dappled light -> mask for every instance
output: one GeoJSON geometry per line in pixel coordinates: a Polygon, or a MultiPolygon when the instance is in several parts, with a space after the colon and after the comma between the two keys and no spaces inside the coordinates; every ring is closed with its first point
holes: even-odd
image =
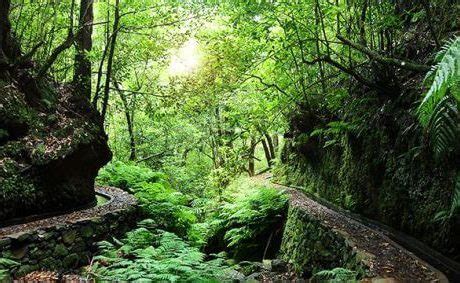
{"type": "Polygon", "coordinates": [[[188,75],[197,70],[202,62],[202,55],[199,48],[199,44],[197,40],[193,38],[191,38],[184,43],[178,50],[174,50],[171,59],[168,70],[168,74],[172,76],[188,75]]]}

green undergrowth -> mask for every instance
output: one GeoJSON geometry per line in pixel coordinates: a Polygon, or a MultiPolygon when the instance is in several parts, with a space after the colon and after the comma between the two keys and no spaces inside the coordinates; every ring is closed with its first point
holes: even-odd
{"type": "Polygon", "coordinates": [[[100,244],[100,252],[88,273],[102,280],[134,280],[142,278],[157,281],[211,281],[229,279],[233,267],[225,263],[234,264],[240,260],[262,260],[263,255],[269,251],[275,256],[277,244],[273,233],[282,233],[283,221],[287,208],[287,196],[281,191],[253,182],[248,178],[242,178],[231,184],[222,196],[195,197],[171,186],[168,176],[145,167],[121,162],[113,162],[104,168],[97,179],[98,184],[118,187],[135,195],[141,206],[143,221],[139,222],[138,227],[126,234],[123,240],[114,239],[100,244]],[[267,242],[271,248],[266,250],[267,242]]]}
{"type": "MultiPolygon", "coordinates": [[[[155,219],[153,223],[155,227],[173,232],[185,238],[193,238],[192,231],[192,225],[197,224],[197,219],[190,205],[191,201],[190,197],[172,188],[167,179],[167,176],[161,173],[155,172],[148,168],[134,165],[125,164],[121,162],[115,162],[103,168],[96,181],[101,185],[106,185],[115,186],[134,194],[139,201],[142,211],[143,217],[148,218],[155,219]]],[[[196,239],[197,243],[201,240],[196,239]]]]}
{"type": "Polygon", "coordinates": [[[223,255],[215,255],[207,256],[198,249],[173,233],[161,230],[155,228],[156,224],[154,220],[149,219],[140,222],[138,228],[127,233],[124,239],[120,240],[105,241],[99,243],[100,255],[94,258],[94,264],[85,271],[100,280],[117,281],[131,281],[140,280],[173,282],[178,281],[184,281],[217,282],[229,278],[232,270],[225,262],[223,255]]]}

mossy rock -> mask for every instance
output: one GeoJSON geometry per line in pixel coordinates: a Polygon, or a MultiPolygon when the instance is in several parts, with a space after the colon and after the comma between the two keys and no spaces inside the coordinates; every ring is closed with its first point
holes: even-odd
{"type": "Polygon", "coordinates": [[[74,253],[70,254],[63,259],[62,264],[64,268],[73,269],[79,266],[80,258],[78,254],[74,253]]]}
{"type": "Polygon", "coordinates": [[[62,244],[59,244],[55,246],[54,251],[54,255],[57,257],[63,257],[69,254],[69,251],[66,246],[62,244]]]}
{"type": "Polygon", "coordinates": [[[111,153],[107,144],[107,137],[103,130],[101,117],[87,99],[76,96],[70,87],[57,87],[44,81],[37,82],[25,73],[23,83],[0,81],[0,187],[3,191],[0,195],[0,223],[10,220],[36,214],[65,210],[85,205],[95,201],[94,180],[99,169],[111,159],[111,153]]]}

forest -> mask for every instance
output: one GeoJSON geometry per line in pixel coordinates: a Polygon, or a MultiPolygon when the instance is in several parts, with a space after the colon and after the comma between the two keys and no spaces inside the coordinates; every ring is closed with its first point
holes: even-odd
{"type": "Polygon", "coordinates": [[[305,280],[309,282],[460,282],[460,9],[460,4],[453,0],[219,0],[0,0],[0,282],[88,282],[111,281],[181,282],[261,282],[305,280]]]}

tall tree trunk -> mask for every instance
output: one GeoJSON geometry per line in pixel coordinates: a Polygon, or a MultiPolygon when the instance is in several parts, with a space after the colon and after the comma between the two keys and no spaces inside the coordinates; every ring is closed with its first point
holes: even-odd
{"type": "Polygon", "coordinates": [[[425,10],[427,16],[427,20],[428,26],[430,30],[431,36],[432,36],[434,41],[437,48],[438,50],[441,46],[435,30],[433,24],[433,20],[430,7],[430,4],[428,0],[422,0],[422,4],[425,10]]]}
{"type": "Polygon", "coordinates": [[[103,120],[105,120],[108,104],[110,88],[110,85],[112,73],[113,61],[115,50],[117,36],[119,29],[120,14],[119,9],[119,0],[116,0],[115,7],[115,13],[114,18],[113,31],[110,43],[110,47],[108,57],[105,86],[104,87],[104,92],[102,108],[101,115],[103,120]]]}
{"type": "Polygon", "coordinates": [[[366,36],[365,26],[367,9],[368,9],[368,0],[365,0],[363,4],[362,3],[361,15],[358,22],[359,27],[360,41],[361,45],[365,46],[367,45],[366,36]]]}
{"type": "Polygon", "coordinates": [[[5,1],[0,1],[0,62],[4,63],[6,64],[8,60],[8,57],[6,48],[9,35],[9,34],[11,27],[8,17],[9,17],[10,1],[11,0],[3,0],[5,1]]]}
{"type": "Polygon", "coordinates": [[[134,161],[136,158],[136,145],[134,133],[134,123],[133,118],[134,118],[130,111],[128,102],[125,94],[122,89],[121,90],[118,83],[114,78],[114,84],[116,89],[119,94],[122,101],[124,111],[126,119],[128,131],[130,142],[130,153],[129,160],[134,161]]]}
{"type": "Polygon", "coordinates": [[[92,47],[92,35],[93,27],[92,29],[93,19],[93,0],[81,0],[78,32],[76,39],[76,50],[73,83],[77,93],[89,100],[91,99],[91,62],[88,58],[86,53],[91,51],[92,47]]]}
{"type": "Polygon", "coordinates": [[[250,177],[254,176],[255,174],[255,161],[254,157],[255,153],[255,149],[257,144],[255,138],[251,138],[248,161],[248,173],[250,177]]]}
{"type": "Polygon", "coordinates": [[[266,133],[265,135],[265,139],[266,138],[270,153],[270,160],[273,160],[275,157],[275,151],[272,139],[270,135],[266,133]]]}
{"type": "Polygon", "coordinates": [[[15,40],[11,35],[11,25],[9,19],[10,4],[11,0],[1,0],[0,3],[0,77],[3,77],[3,72],[7,70],[10,64],[20,57],[21,53],[19,46],[15,40]]]}
{"type": "MultiPolygon", "coordinates": [[[[314,29],[315,41],[316,55],[318,58],[322,56],[320,45],[320,38],[318,28],[319,30],[320,20],[319,18],[320,16],[317,3],[315,3],[315,25],[314,29]]],[[[325,77],[324,70],[324,65],[322,61],[318,62],[318,66],[321,80],[322,92],[326,94],[326,86],[324,78],[325,77]]]]}
{"type": "Polygon", "coordinates": [[[265,139],[261,139],[264,150],[265,155],[267,162],[268,167],[271,168],[271,155],[270,150],[268,146],[267,141],[265,139]]]}
{"type": "Polygon", "coordinates": [[[276,133],[272,135],[273,145],[274,150],[273,155],[274,158],[276,158],[276,155],[278,151],[279,145],[279,140],[278,133],[277,135],[276,133]]]}
{"type": "MultiPolygon", "coordinates": [[[[100,61],[97,74],[97,78],[96,82],[95,91],[94,97],[92,102],[94,107],[97,108],[97,106],[100,95],[102,80],[104,63],[107,56],[110,45],[110,41],[111,37],[110,32],[110,9],[107,9],[107,14],[105,28],[106,37],[105,38],[105,45],[101,60],[100,61]]],[[[109,1],[110,0],[106,0],[108,5],[109,1]]]]}

